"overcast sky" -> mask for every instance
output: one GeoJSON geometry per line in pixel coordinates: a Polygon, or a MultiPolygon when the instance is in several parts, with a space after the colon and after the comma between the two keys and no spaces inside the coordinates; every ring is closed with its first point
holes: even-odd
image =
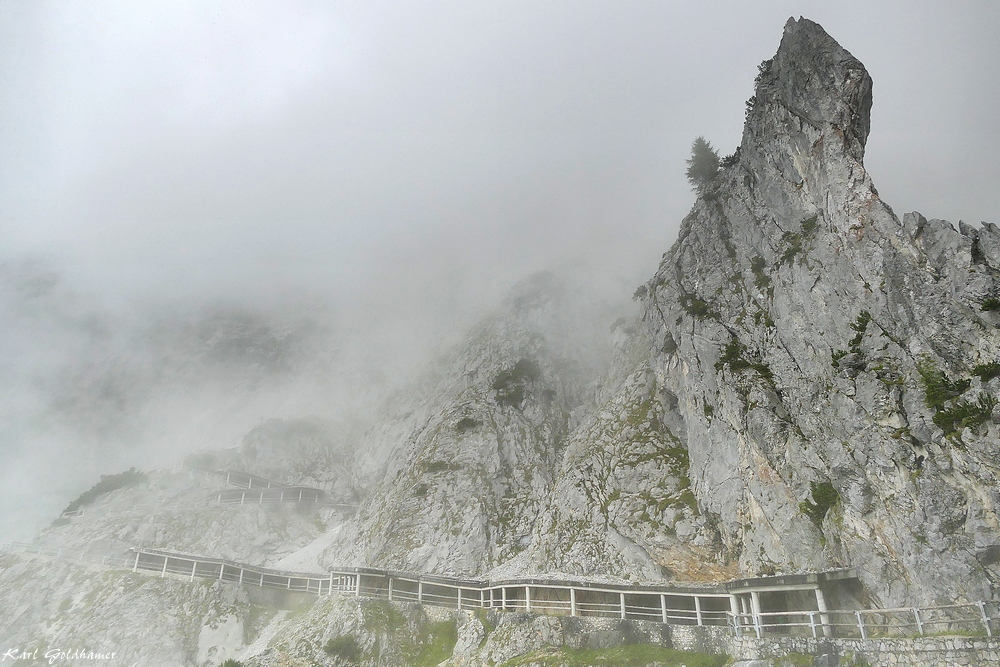
{"type": "MultiPolygon", "coordinates": [[[[866,163],[882,196],[898,214],[917,209],[929,217],[1000,222],[1000,4],[994,0],[951,2],[669,2],[294,2],[145,2],[0,0],[0,260],[42,257],[86,303],[235,300],[264,305],[316,298],[379,321],[357,325],[386,333],[384,350],[410,345],[417,354],[429,340],[453,334],[521,277],[536,269],[584,267],[589,289],[625,299],[652,274],[694,198],[683,172],[693,138],[704,134],[724,156],[737,146],[757,64],[774,54],[789,15],[817,21],[867,66],[874,80],[873,120],[866,163]]],[[[52,470],[53,497],[31,511],[48,518],[106,467],[81,441],[71,446],[50,433],[45,455],[30,455],[37,443],[16,436],[17,424],[0,424],[0,465],[5,488],[52,470]]],[[[0,349],[6,406],[22,394],[11,375],[35,378],[32,359],[50,360],[63,339],[57,334],[24,342],[13,333],[19,351],[0,349]]]]}
{"type": "Polygon", "coordinates": [[[168,290],[183,293],[269,293],[301,289],[351,293],[402,273],[410,286],[451,274],[436,290],[498,290],[529,269],[605,254],[609,272],[640,280],[650,275],[694,198],[682,175],[691,140],[703,134],[725,155],[737,145],[757,63],[775,52],[786,18],[801,15],[817,21],[868,67],[875,81],[873,121],[867,164],[883,197],[899,213],[915,209],[935,218],[1000,221],[1000,2],[927,2],[369,2],[57,2],[0,0],[0,225],[3,255],[42,254],[66,263],[74,280],[112,291],[168,290]],[[453,277],[469,271],[465,286],[455,288],[453,277]]]}

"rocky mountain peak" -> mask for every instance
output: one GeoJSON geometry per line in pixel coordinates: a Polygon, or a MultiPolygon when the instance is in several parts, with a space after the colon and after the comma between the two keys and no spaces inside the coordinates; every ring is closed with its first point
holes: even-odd
{"type": "Polygon", "coordinates": [[[1000,389],[1000,332],[994,319],[1000,276],[991,263],[992,226],[978,230],[910,213],[901,221],[879,197],[862,162],[870,121],[872,82],[863,65],[813,21],[789,20],[776,56],[761,65],[738,154],[704,187],[654,278],[640,289],[650,340],[660,342],[653,365],[665,412],[663,419],[687,450],[691,489],[702,515],[712,516],[728,556],[746,573],[763,574],[846,566],[855,568],[871,599],[889,606],[992,598],[1000,575],[989,551],[1000,542],[996,459],[1000,438],[994,409],[1000,389]],[[943,401],[938,386],[952,388],[943,401]]]}
{"type": "Polygon", "coordinates": [[[841,145],[845,153],[860,162],[863,158],[865,145],[870,129],[870,113],[872,102],[872,81],[862,63],[836,42],[820,25],[805,18],[795,19],[790,18],[785,26],[782,40],[775,56],[761,64],[754,96],[748,102],[748,113],[742,149],[774,153],[777,146],[787,139],[803,147],[813,144],[820,137],[841,145]]]}

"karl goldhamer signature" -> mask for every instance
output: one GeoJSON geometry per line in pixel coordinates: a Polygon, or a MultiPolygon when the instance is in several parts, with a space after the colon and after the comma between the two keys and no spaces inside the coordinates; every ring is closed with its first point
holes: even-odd
{"type": "Polygon", "coordinates": [[[0,657],[0,662],[5,662],[9,659],[15,662],[22,660],[30,660],[36,663],[42,659],[50,665],[54,665],[57,661],[80,660],[114,660],[117,656],[117,652],[107,652],[84,649],[49,649],[40,655],[40,649],[27,650],[12,648],[5,651],[0,657]]]}

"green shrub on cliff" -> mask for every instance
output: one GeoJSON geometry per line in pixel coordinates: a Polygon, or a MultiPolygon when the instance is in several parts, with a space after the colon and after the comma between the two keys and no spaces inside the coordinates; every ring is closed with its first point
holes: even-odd
{"type": "Polygon", "coordinates": [[[74,511],[93,502],[101,496],[115,490],[136,484],[144,480],[147,476],[133,467],[122,473],[111,475],[102,475],[99,482],[90,489],[86,491],[68,505],[64,512],[74,511]]]}
{"type": "Polygon", "coordinates": [[[965,379],[951,380],[944,372],[937,369],[930,360],[925,358],[916,365],[925,393],[925,405],[937,411],[944,409],[946,402],[958,397],[971,386],[971,380],[965,379]]]}
{"type": "Polygon", "coordinates": [[[695,189],[701,190],[715,179],[719,170],[719,157],[708,141],[699,136],[693,141],[691,157],[687,161],[686,177],[695,189]]]}
{"type": "Polygon", "coordinates": [[[817,528],[821,528],[823,520],[828,512],[839,500],[839,494],[830,482],[810,482],[811,498],[800,503],[800,509],[814,524],[817,528]]]}

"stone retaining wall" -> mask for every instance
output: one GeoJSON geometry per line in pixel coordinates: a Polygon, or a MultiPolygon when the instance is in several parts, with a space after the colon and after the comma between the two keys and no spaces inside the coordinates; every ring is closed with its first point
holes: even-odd
{"type": "Polygon", "coordinates": [[[736,637],[723,628],[676,626],[672,628],[672,641],[674,648],[715,653],[727,653],[739,661],[747,661],[746,667],[782,666],[781,657],[794,653],[815,656],[815,667],[1000,667],[1000,637],[933,637],[878,639],[821,639],[790,637],[736,637]],[[761,661],[755,665],[752,661],[761,661]]]}

